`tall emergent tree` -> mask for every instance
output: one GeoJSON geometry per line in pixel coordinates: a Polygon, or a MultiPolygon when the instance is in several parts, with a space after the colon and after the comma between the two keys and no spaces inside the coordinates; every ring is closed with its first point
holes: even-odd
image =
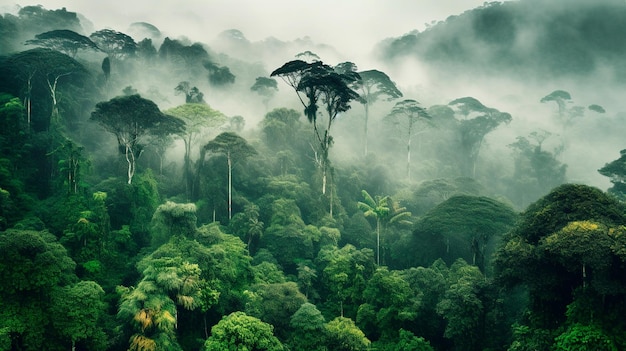
{"type": "Polygon", "coordinates": [[[331,131],[332,124],[340,113],[348,111],[352,100],[360,100],[359,94],[347,85],[358,78],[358,74],[344,74],[336,72],[333,68],[319,61],[310,63],[300,60],[292,60],[272,72],[271,76],[279,76],[296,91],[298,97],[304,108],[304,113],[309,122],[313,124],[314,134],[319,144],[316,153],[316,161],[322,173],[322,193],[326,195],[327,177],[330,167],[328,154],[333,142],[331,131]],[[326,124],[320,126],[318,122],[318,111],[320,103],[326,112],[326,124]]]}
{"type": "MultiPolygon", "coordinates": [[[[226,123],[227,117],[219,111],[213,109],[202,100],[202,96],[198,96],[192,92],[195,87],[183,91],[187,97],[187,103],[167,110],[163,113],[179,118],[185,122],[186,128],[178,134],[183,139],[185,148],[184,165],[184,175],[188,199],[195,200],[195,191],[194,187],[195,181],[193,172],[192,149],[197,140],[196,139],[209,129],[218,127],[226,123]],[[198,101],[193,104],[188,101],[198,101]]],[[[181,82],[176,89],[178,91],[180,86],[184,86],[186,82],[181,82]]]]}
{"type": "Polygon", "coordinates": [[[179,133],[184,129],[185,122],[175,117],[169,116],[162,113],[154,102],[143,98],[136,94],[134,95],[116,97],[108,101],[98,103],[91,115],[91,120],[97,122],[105,129],[116,136],[120,150],[124,153],[128,166],[127,177],[128,175],[128,184],[132,184],[132,179],[136,170],[136,161],[142,151],[141,139],[158,128],[162,134],[162,127],[166,125],[172,134],[179,133]]]}
{"type": "Polygon", "coordinates": [[[79,49],[99,51],[100,50],[96,44],[92,40],[87,37],[70,30],[64,29],[54,30],[35,35],[35,39],[27,40],[26,44],[39,46],[51,49],[66,54],[74,59],[79,49]]]}
{"type": "Polygon", "coordinates": [[[233,158],[238,159],[247,157],[256,154],[256,150],[248,144],[246,140],[235,133],[231,132],[223,132],[214,139],[205,145],[204,149],[211,152],[224,154],[226,156],[228,165],[228,205],[229,221],[232,217],[232,168],[233,158]]]}
{"type": "Polygon", "coordinates": [[[494,108],[487,107],[473,97],[464,97],[451,101],[448,105],[456,109],[456,112],[462,116],[458,126],[460,135],[462,155],[462,175],[467,176],[474,177],[476,172],[476,164],[481,146],[486,135],[491,132],[501,124],[510,122],[512,118],[509,113],[502,112],[494,108]]]}
{"type": "Polygon", "coordinates": [[[257,77],[254,84],[250,88],[250,90],[255,92],[262,97],[262,101],[267,111],[269,102],[274,96],[278,90],[278,86],[276,80],[272,78],[262,77],[257,77]]]}
{"type": "Polygon", "coordinates": [[[395,105],[387,118],[390,122],[406,133],[407,161],[407,178],[410,182],[411,176],[411,142],[414,135],[416,124],[423,120],[430,118],[425,109],[419,105],[419,102],[411,99],[406,99],[395,104],[395,105]]]}
{"type": "Polygon", "coordinates": [[[89,37],[102,51],[106,53],[109,58],[114,61],[117,60],[121,60],[136,55],[137,45],[133,38],[121,32],[110,29],[103,29],[92,33],[89,37]]]}
{"type": "MultiPolygon", "coordinates": [[[[358,78],[349,86],[359,92],[361,98],[360,102],[364,107],[365,112],[364,121],[364,155],[368,154],[368,128],[369,112],[370,106],[386,95],[388,101],[402,97],[403,95],[394,82],[390,79],[388,75],[378,70],[372,69],[358,72],[358,78]]],[[[338,72],[346,74],[357,71],[357,66],[350,62],[345,62],[334,67],[338,72]]]]}

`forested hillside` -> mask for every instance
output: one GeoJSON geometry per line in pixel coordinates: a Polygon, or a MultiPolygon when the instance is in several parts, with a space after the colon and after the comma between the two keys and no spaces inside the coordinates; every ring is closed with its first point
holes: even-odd
{"type": "Polygon", "coordinates": [[[626,209],[624,109],[615,92],[623,88],[625,4],[616,1],[553,3],[524,0],[490,3],[415,32],[374,45],[379,67],[360,67],[359,58],[344,60],[342,50],[308,40],[251,42],[237,28],[207,35],[206,43],[162,33],[157,23],[137,22],[125,28],[92,28],[89,20],[71,10],[28,6],[0,18],[0,350],[387,350],[626,350],[626,209]],[[429,74],[412,75],[413,64],[429,74]]]}

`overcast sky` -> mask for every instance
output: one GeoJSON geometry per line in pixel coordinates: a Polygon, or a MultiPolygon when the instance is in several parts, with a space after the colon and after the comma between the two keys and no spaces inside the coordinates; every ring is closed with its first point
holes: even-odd
{"type": "Polygon", "coordinates": [[[482,5],[485,0],[274,0],[105,0],[0,0],[3,12],[16,12],[17,6],[42,4],[46,9],[56,9],[66,7],[68,11],[80,12],[93,22],[95,29],[111,28],[124,32],[132,22],[149,22],[171,37],[184,35],[195,41],[208,42],[225,29],[240,29],[250,41],[259,41],[271,36],[286,41],[308,36],[316,43],[325,43],[338,47],[353,47],[363,52],[370,49],[382,39],[399,36],[415,29],[423,30],[427,22],[444,20],[448,17],[482,5]]]}

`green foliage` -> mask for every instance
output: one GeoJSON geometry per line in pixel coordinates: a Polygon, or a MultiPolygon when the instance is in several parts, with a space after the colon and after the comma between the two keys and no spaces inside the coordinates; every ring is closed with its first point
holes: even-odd
{"type": "Polygon", "coordinates": [[[613,340],[596,325],[587,325],[575,324],[566,331],[555,338],[555,343],[552,350],[559,351],[581,351],[586,350],[609,351],[617,351],[618,349],[613,340]]]}
{"type": "Polygon", "coordinates": [[[300,292],[295,282],[285,282],[283,283],[261,284],[253,287],[252,292],[246,305],[246,313],[274,326],[276,335],[282,338],[286,336],[291,316],[307,301],[306,297],[300,292]]]}
{"type": "Polygon", "coordinates": [[[298,258],[299,259],[312,259],[315,257],[314,246],[319,239],[319,232],[306,226],[300,215],[300,211],[295,201],[286,199],[279,199],[272,202],[270,225],[265,229],[265,233],[261,243],[265,247],[273,254],[286,273],[295,273],[298,258]]]}
{"type": "MultiPolygon", "coordinates": [[[[101,323],[101,315],[103,315],[105,310],[105,305],[103,300],[104,294],[104,290],[96,283],[92,281],[82,281],[78,283],[53,290],[52,295],[52,303],[51,310],[53,317],[52,323],[54,327],[58,329],[62,335],[73,343],[82,340],[95,339],[101,342],[106,339],[101,323]]],[[[92,349],[105,350],[107,345],[103,343],[98,345],[91,345],[92,349]]]]}
{"type": "Polygon", "coordinates": [[[151,222],[152,244],[155,248],[166,242],[173,237],[180,236],[192,239],[196,236],[196,205],[191,203],[185,204],[179,204],[168,201],[156,208],[151,222]]]}
{"type": "Polygon", "coordinates": [[[377,269],[369,280],[363,294],[363,298],[365,303],[360,306],[357,315],[357,322],[361,329],[364,330],[370,339],[376,340],[382,337],[389,337],[397,332],[404,323],[409,323],[417,317],[415,313],[418,301],[415,299],[408,283],[399,271],[388,271],[386,267],[382,267],[377,269]]]}
{"type": "Polygon", "coordinates": [[[75,264],[67,255],[65,248],[59,243],[53,235],[45,231],[22,230],[10,229],[0,233],[0,251],[4,253],[0,259],[0,279],[3,283],[0,287],[0,291],[6,294],[33,293],[43,292],[57,285],[62,285],[71,281],[75,264]]]}
{"type": "Polygon", "coordinates": [[[154,102],[135,94],[133,95],[121,96],[96,104],[95,110],[91,114],[91,120],[97,122],[107,131],[113,134],[117,139],[119,148],[125,156],[128,166],[128,184],[131,184],[136,170],[136,160],[140,155],[142,149],[141,140],[157,130],[159,134],[171,134],[180,133],[183,128],[184,123],[175,117],[169,116],[162,113],[154,102]]]}
{"type": "Polygon", "coordinates": [[[459,258],[450,268],[449,287],[442,299],[437,305],[437,313],[441,315],[447,322],[444,334],[445,337],[452,340],[457,350],[482,350],[481,345],[483,341],[482,329],[481,325],[484,321],[485,306],[481,299],[482,295],[482,290],[485,285],[485,278],[477,267],[471,266],[459,258]]]}
{"type": "Polygon", "coordinates": [[[324,317],[314,304],[306,302],[291,316],[289,324],[292,330],[288,343],[291,350],[302,351],[322,351],[326,350],[325,327],[326,322],[324,317]]]}
{"type": "Polygon", "coordinates": [[[281,351],[284,349],[282,344],[273,334],[273,327],[270,325],[254,317],[249,316],[242,312],[234,312],[221,319],[219,323],[211,328],[211,335],[206,341],[203,348],[204,351],[222,351],[226,350],[241,351],[250,351],[254,350],[265,351],[281,351]]]}
{"type": "Polygon", "coordinates": [[[612,187],[608,189],[608,192],[612,194],[622,201],[626,200],[626,169],[624,168],[626,157],[626,149],[620,151],[620,156],[618,159],[608,163],[597,171],[602,175],[608,177],[613,185],[612,187]]]}
{"type": "Polygon", "coordinates": [[[343,317],[337,317],[325,325],[327,336],[328,347],[333,350],[342,351],[363,351],[368,350],[371,343],[365,336],[361,330],[357,327],[351,319],[343,317]]]}
{"type": "Polygon", "coordinates": [[[356,316],[357,308],[362,302],[363,295],[367,282],[375,271],[375,265],[373,251],[370,249],[365,249],[357,250],[353,245],[347,245],[340,249],[336,247],[327,246],[321,249],[316,260],[318,269],[321,273],[322,291],[327,297],[326,308],[336,315],[338,314],[343,315],[345,306],[345,314],[349,316],[356,316]]]}
{"type": "MultiPolygon", "coordinates": [[[[565,185],[555,189],[549,194],[530,206],[522,215],[521,221],[511,233],[496,255],[497,280],[508,287],[522,285],[528,288],[529,295],[527,332],[514,334],[516,344],[528,334],[533,341],[537,335],[560,333],[556,326],[567,321],[572,328],[577,323],[587,326],[596,323],[609,338],[615,338],[614,330],[603,326],[618,325],[622,321],[613,313],[621,313],[624,307],[620,301],[623,297],[623,283],[617,278],[623,270],[621,259],[625,244],[622,237],[624,218],[623,206],[614,199],[594,188],[580,185],[565,185]],[[596,303],[602,299],[605,303],[596,303]]],[[[574,329],[571,335],[566,333],[561,338],[562,343],[574,342],[577,333],[574,329]]]]}
{"type": "Polygon", "coordinates": [[[517,220],[518,216],[514,210],[505,204],[484,196],[475,196],[459,195],[451,197],[428,212],[417,222],[413,233],[414,239],[410,248],[411,254],[418,260],[413,264],[424,265],[429,265],[440,257],[450,264],[460,257],[486,271],[490,256],[494,250],[495,245],[505,233],[512,229],[517,220]]]}

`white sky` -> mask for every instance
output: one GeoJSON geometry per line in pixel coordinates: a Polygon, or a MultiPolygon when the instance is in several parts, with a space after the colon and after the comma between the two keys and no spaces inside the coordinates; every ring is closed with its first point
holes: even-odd
{"type": "Polygon", "coordinates": [[[149,22],[171,37],[186,36],[194,41],[209,42],[221,31],[229,29],[240,29],[250,41],[259,41],[271,36],[284,41],[289,41],[307,36],[317,43],[325,43],[340,48],[353,48],[360,52],[367,52],[382,39],[400,36],[414,29],[423,30],[427,22],[444,20],[450,15],[455,15],[484,4],[483,0],[276,0],[79,0],[0,0],[0,11],[16,13],[17,6],[40,5],[47,9],[58,9],[64,7],[69,11],[81,13],[94,24],[95,29],[111,28],[124,32],[132,22],[149,22]]]}

